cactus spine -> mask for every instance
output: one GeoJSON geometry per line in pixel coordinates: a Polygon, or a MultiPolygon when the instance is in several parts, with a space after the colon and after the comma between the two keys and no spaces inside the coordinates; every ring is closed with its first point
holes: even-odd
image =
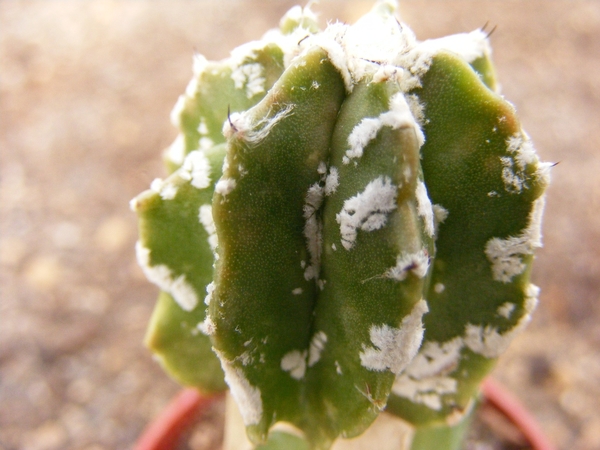
{"type": "Polygon", "coordinates": [[[284,421],[299,427],[312,447],[327,449],[338,436],[351,437],[362,433],[384,408],[419,427],[455,424],[471,408],[479,383],[514,336],[529,320],[539,290],[528,281],[534,249],[539,246],[543,192],[548,182],[548,165],[540,163],[510,104],[498,95],[487,39],[482,31],[419,43],[407,26],[396,21],[393,2],[381,1],[355,25],[332,24],[320,32],[310,8],[294,8],[281,20],[281,29],[235,50],[229,59],[214,64],[196,56],[195,76],[173,111],[173,120],[182,132],[166,154],[171,175],[131,202],[140,219],[138,258],[147,275],[162,291],[145,340],[170,374],[181,382],[208,392],[231,388],[253,443],[265,442],[274,423],[284,421]]]}

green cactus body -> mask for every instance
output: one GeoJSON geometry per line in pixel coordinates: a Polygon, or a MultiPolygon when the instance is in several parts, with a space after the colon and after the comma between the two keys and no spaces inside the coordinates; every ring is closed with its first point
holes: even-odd
{"type": "Polygon", "coordinates": [[[197,387],[205,391],[216,391],[225,389],[218,359],[212,351],[209,338],[201,332],[206,310],[202,305],[207,286],[213,279],[213,256],[216,246],[216,236],[212,219],[212,199],[215,183],[220,178],[222,162],[225,155],[225,145],[221,144],[206,152],[196,151],[188,155],[181,168],[164,181],[156,180],[151,189],[138,196],[132,204],[140,218],[140,239],[137,245],[138,261],[149,279],[155,283],[164,291],[160,296],[146,335],[146,345],[154,351],[167,371],[181,383],[197,387]]]}
{"type": "Polygon", "coordinates": [[[537,300],[537,288],[529,283],[529,272],[534,248],[541,246],[539,231],[543,200],[542,194],[548,183],[547,165],[539,163],[527,136],[522,132],[511,105],[485,87],[465,62],[449,53],[439,53],[434,59],[416,94],[423,103],[427,122],[423,127],[427,140],[422,149],[424,175],[431,200],[446,217],[439,228],[431,286],[427,296],[431,310],[424,320],[427,331],[420,355],[397,381],[389,408],[416,423],[443,420],[467,408],[481,380],[489,371],[495,360],[506,348],[512,337],[526,325],[537,300]]]}
{"type": "Polygon", "coordinates": [[[203,55],[196,54],[194,58],[194,75],[187,87],[185,93],[180,96],[171,114],[171,122],[182,131],[165,153],[165,161],[168,169],[173,172],[181,165],[186,155],[195,150],[209,150],[212,146],[226,142],[222,132],[223,123],[227,117],[228,113],[245,111],[259,102],[266,94],[281,75],[285,66],[285,57],[300,39],[319,31],[313,14],[309,10],[296,7],[291,10],[281,19],[281,30],[273,30],[260,40],[247,43],[235,49],[229,58],[219,62],[207,61],[203,55]]]}
{"type": "Polygon", "coordinates": [[[209,391],[223,389],[223,377],[236,399],[251,441],[264,444],[274,422],[289,422],[301,430],[311,448],[327,449],[338,436],[351,437],[362,433],[384,408],[420,428],[419,449],[429,442],[428,429],[457,440],[469,412],[480,383],[515,334],[525,326],[536,303],[538,289],[528,281],[534,249],[540,245],[540,222],[549,165],[540,163],[510,104],[499,96],[487,38],[481,30],[418,43],[409,28],[396,22],[392,1],[381,1],[355,25],[333,24],[320,33],[309,8],[294,8],[281,20],[281,31],[268,33],[263,40],[243,47],[228,61],[213,64],[202,60],[174,115],[182,134],[166,155],[175,173],[132,202],[141,219],[138,257],[149,278],[163,289],[146,340],[170,373],[181,382],[209,391]]]}
{"type": "Polygon", "coordinates": [[[314,278],[317,270],[304,234],[305,223],[304,208],[309,189],[320,180],[319,167],[328,159],[329,145],[338,111],[344,96],[344,83],[324,50],[315,47],[296,60],[286,71],[262,102],[242,115],[233,115],[226,132],[230,136],[226,167],[223,177],[217,186],[213,203],[213,214],[219,237],[219,257],[215,279],[215,288],[209,308],[210,316],[216,327],[211,337],[223,363],[227,379],[253,439],[259,441],[266,439],[269,428],[275,420],[298,421],[302,368],[294,366],[310,340],[310,326],[317,288],[314,278]]]}
{"type": "Polygon", "coordinates": [[[222,175],[221,169],[225,154],[225,139],[222,133],[223,124],[229,113],[245,110],[259,102],[280,76],[284,67],[284,48],[298,41],[299,37],[318,31],[311,15],[293,9],[282,20],[281,32],[274,30],[261,40],[244,45],[234,50],[231,57],[220,62],[210,62],[200,55],[194,57],[194,75],[185,92],[179,99],[171,115],[172,121],[181,131],[164,155],[169,172],[180,171],[164,181],[154,180],[153,189],[142,194],[131,203],[140,218],[140,240],[138,244],[138,259],[150,279],[170,292],[161,292],[146,334],[145,343],[157,356],[166,371],[180,383],[209,392],[226,389],[219,361],[212,350],[212,344],[206,333],[205,307],[198,304],[212,288],[213,270],[213,254],[216,248],[216,233],[212,219],[212,199],[215,184],[222,175]],[[194,169],[199,180],[206,175],[206,180],[193,182],[194,169]],[[188,168],[179,169],[187,163],[188,168]]]}
{"type": "Polygon", "coordinates": [[[423,294],[429,266],[429,256],[433,253],[432,236],[428,236],[419,213],[415,195],[420,171],[419,149],[422,137],[402,93],[394,80],[370,81],[359,82],[342,105],[333,136],[329,173],[324,186],[325,204],[323,211],[323,255],[319,281],[321,290],[315,310],[313,341],[309,350],[308,375],[309,392],[322,425],[330,421],[330,438],[340,435],[351,437],[362,432],[385,406],[395,375],[401,373],[419,348],[422,337],[422,317],[428,309],[423,294]]]}

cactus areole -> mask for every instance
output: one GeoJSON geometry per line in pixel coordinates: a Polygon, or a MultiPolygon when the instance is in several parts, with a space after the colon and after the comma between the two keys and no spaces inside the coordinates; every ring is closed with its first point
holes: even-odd
{"type": "Polygon", "coordinates": [[[253,443],[265,442],[275,422],[294,424],[313,449],[328,449],[336,438],[358,436],[385,409],[417,427],[458,423],[471,407],[481,381],[516,334],[525,327],[536,304],[539,289],[528,281],[534,249],[541,246],[540,224],[550,164],[540,162],[511,105],[498,94],[487,36],[483,30],[418,42],[410,29],[396,18],[394,2],[381,1],[354,25],[332,23],[321,32],[310,9],[295,7],[283,17],[280,28],[234,50],[228,59],[213,63],[196,54],[193,78],[174,108],[171,119],[181,132],[165,154],[171,176],[156,181],[130,204],[139,217],[138,261],[149,279],[162,290],[145,341],[169,374],[182,383],[210,393],[230,388],[253,443]]]}

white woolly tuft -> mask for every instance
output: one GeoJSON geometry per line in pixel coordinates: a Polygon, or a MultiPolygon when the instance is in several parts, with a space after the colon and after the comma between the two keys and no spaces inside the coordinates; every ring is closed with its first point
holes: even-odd
{"type": "Polygon", "coordinates": [[[467,33],[461,33],[424,41],[420,45],[431,53],[437,53],[441,51],[449,51],[458,55],[467,62],[470,63],[479,58],[491,55],[491,47],[486,33],[480,29],[467,33]]]}
{"type": "Polygon", "coordinates": [[[232,113],[225,121],[223,127],[223,134],[228,139],[234,137],[244,142],[250,147],[254,147],[261,143],[269,134],[274,126],[282,120],[293,114],[294,104],[289,104],[270,117],[270,112],[266,116],[253,124],[247,113],[232,113]]]}
{"type": "Polygon", "coordinates": [[[424,182],[419,180],[417,184],[416,192],[417,208],[418,215],[423,219],[425,227],[426,232],[429,237],[433,237],[435,232],[434,214],[433,207],[428,195],[426,186],[425,186],[424,182]]]}
{"type": "Polygon", "coordinates": [[[396,265],[385,272],[384,277],[398,281],[404,281],[410,272],[419,278],[424,278],[429,270],[429,256],[427,250],[422,250],[414,254],[404,253],[398,254],[396,265]]]}

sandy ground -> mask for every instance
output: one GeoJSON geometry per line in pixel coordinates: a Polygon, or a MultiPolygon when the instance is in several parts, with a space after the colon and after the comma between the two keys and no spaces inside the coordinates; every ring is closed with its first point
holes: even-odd
{"type": "MultiPolygon", "coordinates": [[[[263,34],[292,3],[288,1],[121,1],[0,1],[0,218],[1,222],[0,381],[0,450],[127,449],[148,421],[155,416],[178,389],[155,364],[141,343],[157,290],[146,281],[134,261],[136,218],[128,209],[128,201],[164,173],[159,155],[176,135],[167,115],[190,77],[194,48],[212,58],[224,58],[232,47],[263,34]]],[[[495,374],[533,410],[554,442],[562,449],[592,450],[600,448],[600,149],[600,2],[570,0],[458,1],[403,1],[401,14],[421,39],[474,29],[488,22],[497,27],[492,39],[504,95],[514,103],[543,160],[561,162],[554,170],[545,219],[545,248],[539,252],[533,281],[542,287],[541,303],[532,324],[501,360],[495,374]]],[[[336,17],[350,22],[368,8],[368,2],[322,0],[323,20],[336,17]]],[[[198,448],[211,448],[219,432],[211,429],[196,438],[198,448]]]]}

